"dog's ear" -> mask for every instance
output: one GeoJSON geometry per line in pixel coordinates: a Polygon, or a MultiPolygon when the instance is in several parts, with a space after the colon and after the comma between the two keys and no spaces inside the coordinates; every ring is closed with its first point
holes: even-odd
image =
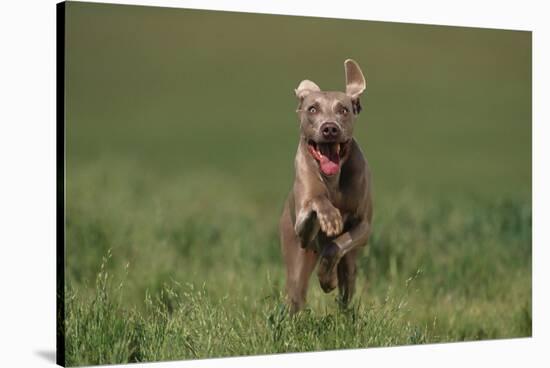
{"type": "Polygon", "coordinates": [[[296,97],[299,99],[299,104],[298,109],[302,108],[301,107],[301,104],[303,100],[309,93],[314,92],[318,92],[320,91],[320,87],[316,84],[313,82],[309,80],[303,80],[295,90],[296,97]]]}
{"type": "Polygon", "coordinates": [[[361,70],[359,66],[355,61],[351,59],[346,59],[344,65],[345,63],[346,90],[346,94],[351,97],[354,111],[355,114],[358,114],[362,109],[360,104],[359,97],[364,91],[366,87],[366,81],[361,70]]]}

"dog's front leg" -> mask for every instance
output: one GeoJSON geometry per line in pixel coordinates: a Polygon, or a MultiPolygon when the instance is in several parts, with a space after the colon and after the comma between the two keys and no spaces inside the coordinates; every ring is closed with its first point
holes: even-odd
{"type": "Polygon", "coordinates": [[[336,236],[342,232],[343,228],[343,222],[341,214],[339,210],[324,196],[320,196],[311,201],[311,206],[317,215],[319,222],[320,229],[329,237],[336,236]]]}
{"type": "Polygon", "coordinates": [[[367,242],[370,231],[370,225],[366,219],[364,219],[350,230],[333,239],[328,241],[324,246],[321,252],[318,273],[322,288],[327,292],[331,291],[336,286],[334,278],[337,264],[342,258],[346,254],[356,247],[364,244],[367,242]]]}
{"type": "Polygon", "coordinates": [[[366,219],[365,219],[360,222],[353,228],[349,231],[342,234],[333,240],[333,242],[338,248],[339,251],[337,252],[341,254],[340,258],[354,248],[358,246],[366,243],[370,234],[371,229],[370,225],[366,219]]]}
{"type": "Polygon", "coordinates": [[[320,229],[328,236],[335,236],[341,233],[343,226],[342,218],[338,209],[334,207],[326,197],[320,196],[304,203],[297,211],[295,226],[296,233],[300,239],[303,248],[306,248],[315,238],[320,229]]]}
{"type": "Polygon", "coordinates": [[[312,242],[316,236],[319,230],[319,223],[316,214],[313,210],[309,204],[300,208],[297,212],[295,226],[295,231],[298,236],[302,248],[307,248],[312,242]]]}

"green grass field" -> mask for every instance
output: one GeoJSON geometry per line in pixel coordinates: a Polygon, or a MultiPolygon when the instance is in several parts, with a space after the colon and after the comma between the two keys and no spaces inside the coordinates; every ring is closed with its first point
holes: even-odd
{"type": "Polygon", "coordinates": [[[531,336],[531,33],[521,32],[293,17],[70,3],[67,10],[66,273],[66,349],[68,365],[100,364],[232,356],[531,336]],[[311,280],[307,310],[291,318],[283,305],[284,270],[278,241],[277,220],[293,177],[293,161],[298,135],[293,89],[306,77],[327,89],[343,89],[343,61],[350,56],[360,63],[367,78],[367,93],[355,132],[374,172],[375,220],[370,244],[360,258],[357,294],[349,311],[338,310],[334,294],[323,294],[315,277],[311,280]]]}

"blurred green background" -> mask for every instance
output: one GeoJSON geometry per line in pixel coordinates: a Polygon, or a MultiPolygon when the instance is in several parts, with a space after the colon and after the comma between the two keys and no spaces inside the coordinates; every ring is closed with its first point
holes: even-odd
{"type": "Polygon", "coordinates": [[[162,8],[69,2],[67,6],[66,72],[67,352],[70,365],[173,359],[526,336],[531,334],[531,32],[162,8]],[[361,65],[368,84],[354,132],[373,170],[375,210],[374,233],[360,261],[356,314],[349,318],[335,310],[334,294],[324,296],[312,277],[308,309],[297,321],[287,320],[277,311],[285,278],[277,234],[277,220],[293,180],[298,131],[294,90],[302,79],[311,79],[325,90],[344,90],[344,59],[353,58],[361,65]],[[209,297],[196,290],[204,287],[209,297]]]}
{"type": "Polygon", "coordinates": [[[235,178],[256,198],[270,202],[282,199],[291,182],[298,130],[294,89],[302,79],[310,78],[326,90],[342,90],[344,86],[343,60],[350,57],[360,62],[367,79],[367,91],[363,101],[365,109],[357,123],[356,134],[373,168],[377,195],[387,195],[408,187],[430,195],[468,192],[489,195],[520,193],[528,196],[531,188],[531,34],[527,32],[253,14],[147,7],[81,4],[69,3],[67,49],[67,170],[83,162],[118,157],[133,160],[156,174],[168,175],[207,167],[235,178]]]}

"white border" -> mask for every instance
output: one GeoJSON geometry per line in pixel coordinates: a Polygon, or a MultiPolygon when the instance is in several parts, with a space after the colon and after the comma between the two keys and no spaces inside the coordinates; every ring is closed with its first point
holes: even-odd
{"type": "MultiPolygon", "coordinates": [[[[1,299],[0,306],[1,366],[52,366],[51,355],[55,348],[55,8],[55,0],[2,2],[0,14],[0,87],[0,245],[1,299]]],[[[547,224],[549,220],[550,197],[545,190],[550,187],[547,158],[550,138],[548,103],[550,99],[548,69],[550,62],[548,47],[550,43],[547,12],[542,1],[377,1],[373,2],[340,0],[336,2],[306,1],[240,1],[191,0],[187,1],[107,1],[118,3],[314,16],[529,30],[533,30],[534,67],[533,72],[533,150],[534,154],[533,213],[534,219],[533,266],[534,270],[533,291],[534,338],[530,339],[492,341],[315,353],[290,354],[165,363],[146,364],[153,367],[244,367],[293,365],[302,367],[309,365],[332,366],[357,363],[373,366],[410,366],[433,367],[496,366],[500,367],[541,366],[548,362],[550,304],[545,280],[550,280],[547,224]]],[[[132,367],[147,366],[135,363],[132,367]]]]}

